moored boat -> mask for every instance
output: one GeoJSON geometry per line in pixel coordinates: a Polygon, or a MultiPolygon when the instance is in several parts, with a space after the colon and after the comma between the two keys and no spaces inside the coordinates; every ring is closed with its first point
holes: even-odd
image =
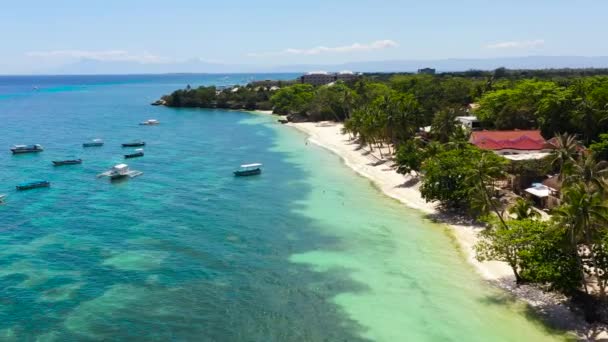
{"type": "Polygon", "coordinates": [[[144,141],[138,140],[136,140],[131,142],[125,143],[122,144],[122,147],[136,147],[145,146],[146,143],[144,141]]]}
{"type": "Polygon", "coordinates": [[[251,164],[247,164],[241,165],[239,169],[235,171],[234,170],[234,175],[237,176],[250,176],[257,175],[261,174],[262,170],[262,168],[261,170],[262,164],[258,163],[255,163],[251,164]]]}
{"type": "Polygon", "coordinates": [[[112,180],[116,180],[121,179],[128,177],[136,177],[143,174],[143,172],[134,170],[130,170],[128,164],[117,164],[109,170],[98,175],[97,177],[108,177],[112,180]]]}
{"type": "Polygon", "coordinates": [[[133,158],[142,157],[144,156],[144,152],[143,149],[137,149],[136,148],[135,153],[127,154],[124,155],[124,158],[127,159],[133,158]]]}
{"type": "Polygon", "coordinates": [[[33,144],[35,145],[15,145],[9,149],[13,152],[13,154],[34,153],[40,152],[44,150],[42,146],[38,144],[33,144]]]}
{"type": "Polygon", "coordinates": [[[143,122],[140,122],[139,125],[158,125],[160,122],[158,120],[154,119],[150,119],[143,122]]]}
{"type": "Polygon", "coordinates": [[[97,147],[105,145],[102,139],[93,139],[93,140],[89,142],[83,143],[83,147],[97,147]]]}
{"type": "Polygon", "coordinates": [[[52,162],[54,166],[71,165],[80,164],[82,163],[82,159],[71,159],[73,160],[68,160],[52,161],[52,162]]]}
{"type": "Polygon", "coordinates": [[[20,191],[25,190],[27,190],[37,188],[50,187],[50,182],[46,181],[32,181],[34,182],[29,182],[20,184],[16,186],[16,189],[20,191]]]}
{"type": "Polygon", "coordinates": [[[7,196],[6,194],[0,194],[0,203],[3,203],[7,196]]]}

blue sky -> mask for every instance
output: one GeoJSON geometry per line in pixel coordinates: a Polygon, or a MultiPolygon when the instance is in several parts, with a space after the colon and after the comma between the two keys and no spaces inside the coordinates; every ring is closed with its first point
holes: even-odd
{"type": "Polygon", "coordinates": [[[0,14],[0,29],[3,39],[0,49],[0,73],[28,73],[74,62],[84,58],[100,61],[128,61],[142,63],[172,63],[195,58],[212,62],[266,65],[328,63],[397,59],[482,58],[510,56],[553,55],[608,56],[608,27],[605,23],[608,1],[516,0],[505,1],[455,0],[396,1],[390,0],[309,0],[305,1],[251,0],[212,1],[196,0],[52,0],[21,0],[4,2],[0,14]]]}

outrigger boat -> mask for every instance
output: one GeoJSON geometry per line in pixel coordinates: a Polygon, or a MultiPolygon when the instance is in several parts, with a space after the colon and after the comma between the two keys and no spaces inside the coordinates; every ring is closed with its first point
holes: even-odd
{"type": "Polygon", "coordinates": [[[139,125],[158,125],[160,122],[158,120],[154,119],[150,119],[143,122],[140,122],[139,125]]]}
{"type": "Polygon", "coordinates": [[[34,153],[40,152],[44,150],[42,146],[38,144],[33,144],[35,145],[15,145],[9,150],[11,150],[13,154],[34,153]]]}
{"type": "Polygon", "coordinates": [[[34,182],[23,183],[16,186],[16,189],[20,191],[32,189],[37,188],[50,187],[50,182],[46,181],[32,181],[34,182]]]}
{"type": "Polygon", "coordinates": [[[145,156],[144,155],[144,150],[142,149],[136,149],[134,153],[124,155],[124,158],[127,159],[141,157],[145,156]]]}
{"type": "Polygon", "coordinates": [[[234,175],[237,176],[250,176],[257,175],[261,174],[262,170],[261,171],[262,164],[258,163],[254,163],[252,164],[247,164],[241,165],[239,169],[235,171],[234,170],[234,175]]]}
{"type": "Polygon", "coordinates": [[[112,180],[116,180],[128,177],[133,178],[139,176],[143,174],[143,172],[134,170],[130,170],[128,164],[117,164],[109,170],[96,176],[99,177],[108,177],[112,180]]]}
{"type": "Polygon", "coordinates": [[[138,147],[145,146],[146,143],[143,141],[137,140],[132,142],[124,143],[123,142],[122,147],[138,147]]]}
{"type": "Polygon", "coordinates": [[[93,139],[93,140],[89,142],[83,143],[83,147],[97,147],[105,145],[102,139],[93,139]]]}
{"type": "Polygon", "coordinates": [[[70,160],[52,161],[52,162],[54,166],[71,165],[81,164],[82,163],[82,159],[72,159],[74,160],[70,160]]]}

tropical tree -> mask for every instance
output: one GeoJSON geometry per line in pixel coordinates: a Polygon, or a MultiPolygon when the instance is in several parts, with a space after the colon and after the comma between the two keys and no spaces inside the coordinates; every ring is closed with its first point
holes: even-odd
{"type": "Polygon", "coordinates": [[[431,126],[431,133],[439,142],[444,143],[448,142],[461,128],[461,126],[456,118],[461,114],[459,111],[453,108],[442,110],[436,113],[431,126]]]}
{"type": "Polygon", "coordinates": [[[489,198],[495,197],[488,193],[493,184],[495,179],[501,176],[506,163],[505,159],[491,152],[481,150],[470,145],[465,147],[444,150],[425,160],[421,168],[423,176],[420,190],[423,198],[428,201],[438,201],[444,206],[471,209],[471,199],[476,197],[476,191],[483,190],[482,196],[489,198]]]}
{"type": "Polygon", "coordinates": [[[535,210],[531,202],[522,198],[518,198],[513,206],[509,207],[508,213],[515,216],[516,220],[531,219],[535,219],[540,217],[540,213],[535,210]]]}
{"type": "MultiPolygon", "coordinates": [[[[584,276],[585,271],[583,259],[583,255],[588,255],[591,265],[596,264],[593,247],[594,242],[602,232],[608,222],[608,206],[606,202],[598,191],[594,191],[586,184],[582,182],[570,185],[565,189],[563,197],[563,204],[555,210],[555,216],[560,226],[564,228],[564,232],[569,242],[569,248],[572,254],[576,256],[579,267],[579,271],[583,280],[585,291],[587,291],[587,287],[584,276]],[[585,244],[583,248],[578,248],[581,243],[585,244]]],[[[591,268],[591,272],[597,277],[598,283],[601,281],[599,273],[591,268]]],[[[603,297],[605,289],[601,289],[602,293],[603,297]]]]}
{"type": "Polygon", "coordinates": [[[427,154],[424,148],[423,143],[420,139],[411,139],[400,145],[397,151],[396,156],[396,162],[398,166],[397,171],[402,174],[408,175],[414,172],[418,174],[423,163],[427,156],[427,154]]]}
{"type": "Polygon", "coordinates": [[[560,179],[563,180],[568,168],[575,162],[575,159],[578,154],[578,150],[579,144],[574,135],[567,134],[559,134],[554,137],[553,142],[555,148],[551,155],[551,160],[553,166],[558,168],[560,173],[560,179]]]}
{"type": "Polygon", "coordinates": [[[564,183],[567,187],[570,184],[582,183],[586,185],[589,190],[593,192],[597,191],[602,194],[606,193],[608,186],[606,179],[608,175],[608,161],[597,161],[593,154],[588,154],[579,159],[577,163],[572,163],[567,175],[564,178],[564,183]]]}

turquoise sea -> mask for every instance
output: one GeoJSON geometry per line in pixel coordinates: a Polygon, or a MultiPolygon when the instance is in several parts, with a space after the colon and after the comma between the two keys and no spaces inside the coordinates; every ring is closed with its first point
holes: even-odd
{"type": "Polygon", "coordinates": [[[305,135],[276,123],[273,117],[240,112],[153,107],[148,104],[169,91],[190,85],[243,83],[253,78],[290,78],[295,75],[168,75],[146,76],[0,77],[0,193],[8,194],[7,203],[0,206],[0,341],[491,341],[549,341],[563,338],[540,325],[521,304],[483,282],[464,258],[445,227],[428,222],[423,215],[384,196],[367,181],[348,169],[337,156],[307,143],[305,135]],[[138,138],[147,141],[145,157],[127,161],[131,168],[145,172],[143,176],[114,184],[95,175],[124,160],[120,143],[138,138]],[[234,178],[231,173],[237,165],[249,162],[263,162],[266,168],[260,177],[234,178]],[[47,149],[40,154],[11,156],[9,145],[40,143],[47,149]],[[13,187],[22,181],[51,180],[52,188],[17,193],[13,187]],[[53,168],[50,161],[73,156],[83,158],[83,165],[53,168]],[[91,138],[104,138],[105,147],[84,149],[80,145],[91,138]],[[153,117],[161,121],[159,127],[140,126],[136,123],[153,117]]]}

